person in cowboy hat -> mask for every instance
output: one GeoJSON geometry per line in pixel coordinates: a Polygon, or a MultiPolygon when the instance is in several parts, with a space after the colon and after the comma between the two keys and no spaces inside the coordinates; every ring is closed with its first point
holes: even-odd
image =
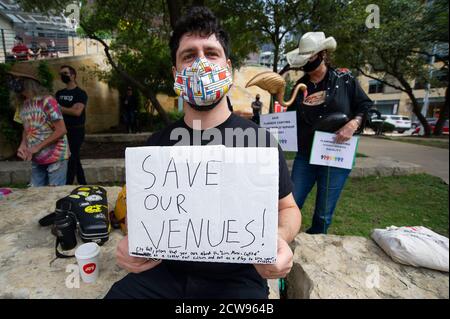
{"type": "Polygon", "coordinates": [[[66,180],[67,164],[70,153],[66,135],[66,129],[58,103],[48,92],[41,82],[37,68],[28,63],[18,63],[13,66],[9,72],[8,87],[16,94],[17,109],[14,120],[23,125],[23,130],[22,139],[16,155],[25,161],[31,161],[32,166],[31,181],[31,186],[37,187],[42,186],[58,186],[65,185],[66,180]]]}
{"type": "Polygon", "coordinates": [[[297,113],[298,152],[294,162],[292,173],[292,180],[294,184],[294,197],[298,206],[302,208],[306,198],[317,182],[317,193],[315,209],[312,224],[307,233],[314,234],[327,232],[332,220],[335,208],[347,178],[351,170],[333,167],[311,165],[309,162],[315,130],[336,133],[335,142],[342,143],[349,140],[360,127],[372,102],[361,88],[358,82],[348,69],[336,69],[330,66],[328,54],[336,50],[337,45],[336,41],[332,36],[327,38],[323,32],[308,32],[301,37],[298,48],[288,53],[287,58],[290,67],[302,70],[305,74],[297,83],[304,83],[307,87],[307,94],[300,94],[293,103],[297,113]]]}

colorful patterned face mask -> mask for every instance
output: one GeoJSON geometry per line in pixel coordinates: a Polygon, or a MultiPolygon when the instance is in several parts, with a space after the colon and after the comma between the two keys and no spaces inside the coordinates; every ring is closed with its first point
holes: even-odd
{"type": "Polygon", "coordinates": [[[197,58],[190,67],[185,68],[182,72],[177,72],[174,85],[174,89],[177,95],[181,97],[193,107],[198,110],[209,110],[216,106],[229,90],[232,85],[232,76],[227,67],[223,68],[215,64],[210,62],[205,58],[197,58]]]}

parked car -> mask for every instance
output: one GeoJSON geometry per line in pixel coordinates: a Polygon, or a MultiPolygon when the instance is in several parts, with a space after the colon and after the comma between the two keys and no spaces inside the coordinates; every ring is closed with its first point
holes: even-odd
{"type": "MultiPolygon", "coordinates": [[[[427,120],[431,130],[432,135],[434,132],[437,121],[437,119],[435,118],[427,119],[427,120]]],[[[415,134],[419,135],[423,135],[424,133],[423,127],[420,123],[415,129],[412,134],[415,135],[415,134]]],[[[444,124],[442,131],[443,134],[449,134],[449,120],[446,120],[446,122],[444,124]]]]}
{"type": "Polygon", "coordinates": [[[398,115],[393,115],[381,114],[381,119],[386,123],[392,124],[394,126],[394,130],[398,132],[399,133],[403,133],[408,130],[411,129],[411,121],[408,116],[398,115]]]}
{"type": "MultiPolygon", "coordinates": [[[[413,121],[411,125],[413,129],[415,129],[420,126],[421,126],[421,122],[418,120],[414,120],[416,121],[413,121]]],[[[437,118],[426,118],[426,119],[428,123],[435,122],[437,121],[437,118]]]]}

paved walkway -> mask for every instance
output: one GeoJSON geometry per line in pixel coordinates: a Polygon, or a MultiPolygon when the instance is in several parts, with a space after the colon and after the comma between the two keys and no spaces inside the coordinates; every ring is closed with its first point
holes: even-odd
{"type": "Polygon", "coordinates": [[[426,173],[442,178],[448,185],[449,181],[449,150],[433,147],[419,145],[372,137],[362,136],[359,145],[358,152],[362,153],[371,157],[389,157],[399,161],[403,161],[420,165],[426,173]]]}

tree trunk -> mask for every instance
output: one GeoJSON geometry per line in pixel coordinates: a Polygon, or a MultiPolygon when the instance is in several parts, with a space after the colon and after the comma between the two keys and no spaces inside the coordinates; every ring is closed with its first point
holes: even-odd
{"type": "Polygon", "coordinates": [[[275,48],[274,49],[273,66],[273,72],[278,73],[278,67],[277,69],[278,64],[279,52],[279,45],[278,43],[274,43],[275,48]]]}
{"type": "Polygon", "coordinates": [[[169,11],[170,23],[172,30],[173,30],[176,24],[178,18],[181,14],[181,8],[179,0],[167,0],[168,10],[169,11]]]}
{"type": "Polygon", "coordinates": [[[429,137],[431,134],[431,130],[427,120],[426,120],[425,116],[422,115],[420,106],[419,105],[411,89],[406,92],[407,93],[412,103],[413,111],[413,112],[417,117],[420,122],[424,128],[424,136],[429,137]]]}
{"type": "Polygon", "coordinates": [[[448,87],[447,85],[445,97],[444,108],[440,110],[439,118],[435,126],[435,128],[433,134],[436,136],[440,136],[442,133],[445,122],[448,120],[449,116],[449,92],[448,87]]]}
{"type": "Polygon", "coordinates": [[[126,72],[120,65],[116,64],[111,55],[109,46],[105,41],[97,36],[93,33],[88,31],[86,27],[81,24],[80,26],[83,28],[89,38],[95,40],[99,42],[103,45],[105,54],[110,64],[115,71],[121,76],[123,80],[138,88],[141,93],[147,98],[151,101],[158,113],[160,114],[161,118],[166,125],[170,124],[167,114],[160,104],[156,97],[156,93],[152,89],[145,85],[140,82],[126,72]]]}
{"type": "Polygon", "coordinates": [[[193,6],[204,6],[206,1],[202,0],[183,0],[185,1],[177,0],[166,0],[167,3],[170,20],[170,24],[172,29],[173,30],[179,17],[182,15],[182,8],[187,8],[193,6]]]}
{"type": "Polygon", "coordinates": [[[421,111],[422,111],[418,103],[416,98],[410,85],[403,76],[396,75],[398,76],[395,76],[400,83],[403,87],[405,89],[404,92],[406,92],[412,102],[413,112],[417,117],[421,124],[424,128],[424,136],[429,137],[431,134],[431,130],[427,120],[426,120],[425,116],[422,115],[421,111]]]}

